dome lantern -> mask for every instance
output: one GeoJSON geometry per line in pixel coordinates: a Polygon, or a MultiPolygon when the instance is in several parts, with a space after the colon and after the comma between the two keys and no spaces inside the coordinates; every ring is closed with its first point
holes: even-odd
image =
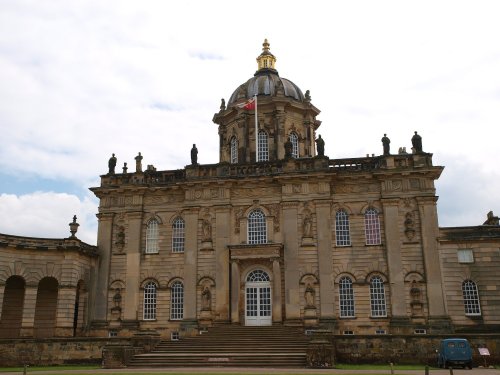
{"type": "Polygon", "coordinates": [[[262,47],[263,52],[257,57],[258,67],[258,71],[259,71],[263,69],[271,69],[275,70],[275,66],[276,58],[269,50],[270,45],[267,39],[265,39],[263,43],[263,49],[262,47]]]}

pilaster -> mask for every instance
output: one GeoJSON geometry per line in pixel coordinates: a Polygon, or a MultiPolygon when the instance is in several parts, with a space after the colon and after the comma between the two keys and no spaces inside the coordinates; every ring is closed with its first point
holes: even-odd
{"type": "Polygon", "coordinates": [[[96,215],[98,219],[98,227],[97,246],[99,250],[99,257],[97,270],[94,301],[90,303],[94,306],[92,320],[106,321],[107,312],[107,300],[111,255],[112,233],[112,228],[114,213],[100,213],[96,215]]]}
{"type": "Polygon", "coordinates": [[[76,286],[66,286],[60,285],[59,287],[57,304],[56,317],[56,327],[55,336],[60,337],[71,337],[73,334],[73,330],[76,296],[76,286]]]}
{"type": "Polygon", "coordinates": [[[237,260],[233,260],[231,263],[231,323],[239,323],[239,310],[240,288],[240,275],[239,264],[237,260]]]}
{"type": "Polygon", "coordinates": [[[401,252],[399,226],[399,199],[388,199],[381,199],[384,215],[384,219],[385,245],[387,257],[390,285],[390,290],[392,314],[392,318],[397,318],[406,317],[406,305],[403,266],[401,252]]]}
{"type": "Polygon", "coordinates": [[[184,320],[197,320],[197,314],[196,307],[197,303],[196,293],[197,287],[197,259],[198,237],[198,213],[199,209],[195,208],[191,208],[184,214],[185,226],[185,237],[184,260],[184,320]]]}
{"type": "Polygon", "coordinates": [[[438,224],[436,203],[437,197],[432,196],[428,197],[416,197],[419,209],[421,228],[422,247],[427,287],[428,306],[430,318],[442,318],[446,316],[446,310],[444,300],[441,268],[438,251],[438,233],[439,229],[438,224]]]}
{"type": "Polygon", "coordinates": [[[138,318],[138,309],[140,305],[140,268],[142,247],[141,242],[143,211],[136,211],[134,212],[128,212],[127,215],[129,227],[129,233],[126,257],[126,263],[125,292],[123,316],[125,321],[136,321],[138,318]]]}
{"type": "Polygon", "coordinates": [[[285,306],[286,320],[291,321],[300,319],[300,300],[299,277],[300,279],[298,256],[298,203],[294,202],[282,203],[283,215],[284,252],[285,286],[285,306]]]}
{"type": "Polygon", "coordinates": [[[281,269],[279,259],[273,259],[273,289],[272,314],[272,318],[273,322],[282,322],[282,303],[281,280],[281,269]]]}
{"type": "Polygon", "coordinates": [[[319,279],[320,301],[320,319],[325,320],[329,320],[334,319],[334,287],[332,278],[333,270],[331,220],[331,211],[330,202],[322,201],[315,201],[316,208],[317,226],[318,258],[319,279]]]}
{"type": "Polygon", "coordinates": [[[35,310],[37,295],[37,285],[31,285],[27,284],[25,290],[23,308],[22,315],[23,313],[21,328],[20,337],[33,337],[34,333],[34,324],[35,310]]]}
{"type": "Polygon", "coordinates": [[[215,297],[216,303],[215,312],[216,320],[221,320],[225,321],[229,319],[229,292],[230,288],[229,281],[229,259],[227,245],[230,240],[230,233],[232,226],[231,224],[230,207],[218,207],[216,210],[215,241],[215,262],[216,286],[215,290],[216,298],[215,297]]]}

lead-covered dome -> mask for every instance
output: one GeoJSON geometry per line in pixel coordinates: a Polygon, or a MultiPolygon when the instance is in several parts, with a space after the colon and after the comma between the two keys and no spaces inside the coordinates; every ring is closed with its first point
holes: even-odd
{"type": "Polygon", "coordinates": [[[276,58],[269,50],[269,44],[266,38],[263,44],[263,51],[259,57],[257,57],[258,69],[254,76],[235,90],[229,99],[228,106],[240,101],[246,100],[256,95],[278,96],[280,95],[300,101],[304,101],[304,96],[300,88],[290,80],[280,77],[275,67],[276,58]]]}

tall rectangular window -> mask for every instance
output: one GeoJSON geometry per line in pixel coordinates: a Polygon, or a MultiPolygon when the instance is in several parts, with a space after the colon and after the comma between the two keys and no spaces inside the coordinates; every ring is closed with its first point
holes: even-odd
{"type": "Polygon", "coordinates": [[[386,317],[387,315],[385,295],[384,283],[380,276],[374,276],[370,281],[370,294],[371,316],[374,317],[386,317]]]}
{"type": "Polygon", "coordinates": [[[480,316],[481,312],[479,296],[478,289],[476,283],[471,280],[465,280],[462,284],[463,299],[464,303],[465,315],[470,316],[480,316]]]}
{"type": "Polygon", "coordinates": [[[340,317],[346,318],[355,316],[354,309],[354,295],[352,281],[349,277],[342,277],[339,282],[339,297],[340,317]]]}
{"type": "Polygon", "coordinates": [[[183,219],[181,218],[177,218],[174,222],[172,226],[172,251],[175,252],[184,252],[185,234],[185,223],[183,219]]]}
{"type": "Polygon", "coordinates": [[[379,219],[378,210],[371,208],[366,210],[365,215],[365,236],[367,245],[377,245],[381,244],[380,224],[379,219]]]}
{"type": "Polygon", "coordinates": [[[171,291],[171,307],[170,316],[171,320],[183,320],[183,302],[184,298],[183,291],[183,285],[181,281],[176,281],[172,284],[171,291]]]}
{"type": "Polygon", "coordinates": [[[156,304],[157,300],[156,289],[156,284],[153,282],[148,282],[144,288],[144,297],[143,320],[156,320],[156,304]]]}
{"type": "Polygon", "coordinates": [[[146,230],[146,248],[145,252],[148,253],[156,253],[159,251],[158,244],[158,221],[154,219],[153,219],[148,222],[146,230]]]}
{"type": "Polygon", "coordinates": [[[258,161],[268,161],[269,159],[269,154],[268,137],[266,132],[261,130],[258,133],[258,161]]]}
{"type": "Polygon", "coordinates": [[[258,209],[251,211],[248,217],[248,232],[247,230],[248,242],[250,244],[260,244],[267,243],[267,237],[266,218],[264,214],[261,210],[258,209]]]}
{"type": "Polygon", "coordinates": [[[336,234],[336,246],[351,246],[350,232],[349,217],[346,211],[341,209],[336,212],[335,230],[336,234]]]}

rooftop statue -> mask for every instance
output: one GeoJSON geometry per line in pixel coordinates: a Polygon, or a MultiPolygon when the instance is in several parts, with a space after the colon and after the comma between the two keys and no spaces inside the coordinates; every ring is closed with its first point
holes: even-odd
{"type": "Polygon", "coordinates": [[[383,155],[390,155],[390,140],[387,136],[387,134],[384,134],[383,138],[381,140],[383,144],[383,155]]]}
{"type": "Polygon", "coordinates": [[[314,141],[316,142],[317,154],[319,156],[324,156],[324,149],[325,143],[320,134],[317,139],[314,141]]]}
{"type": "Polygon", "coordinates": [[[193,146],[191,150],[191,163],[192,165],[196,165],[198,164],[197,161],[198,149],[197,149],[195,144],[193,144],[193,146]]]}
{"type": "Polygon", "coordinates": [[[417,134],[417,131],[415,131],[415,133],[413,137],[412,138],[412,144],[414,153],[422,153],[422,140],[421,136],[417,134]]]}
{"type": "Polygon", "coordinates": [[[108,167],[109,169],[108,174],[115,174],[115,169],[117,162],[117,157],[116,159],[114,152],[108,162],[108,167]]]}
{"type": "Polygon", "coordinates": [[[139,152],[137,156],[135,157],[136,163],[136,173],[142,173],[142,161],[143,157],[140,152],[139,152]]]}

